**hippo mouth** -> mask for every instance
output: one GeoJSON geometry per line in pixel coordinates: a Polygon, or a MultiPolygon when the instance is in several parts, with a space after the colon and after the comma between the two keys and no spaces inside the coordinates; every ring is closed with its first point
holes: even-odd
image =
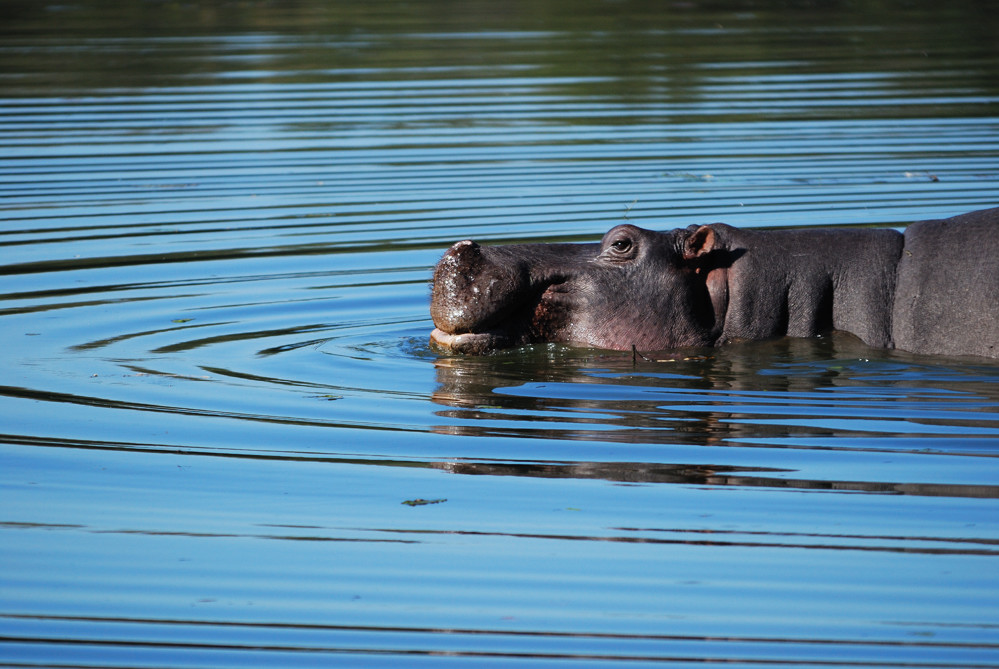
{"type": "Polygon", "coordinates": [[[502,348],[513,346],[513,339],[507,335],[497,332],[488,332],[452,334],[435,327],[430,336],[431,340],[435,345],[452,352],[464,354],[479,354],[502,348]]]}

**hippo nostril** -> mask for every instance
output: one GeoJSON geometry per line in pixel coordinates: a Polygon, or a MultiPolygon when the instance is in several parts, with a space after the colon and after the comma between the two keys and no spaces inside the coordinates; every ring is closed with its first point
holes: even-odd
{"type": "Polygon", "coordinates": [[[483,263],[481,247],[476,243],[468,240],[455,243],[444,255],[438,264],[435,276],[451,281],[458,280],[459,275],[465,275],[465,280],[469,282],[473,280],[470,275],[477,274],[483,263]]]}
{"type": "Polygon", "coordinates": [[[476,242],[469,240],[464,240],[453,244],[445,255],[457,257],[469,254],[479,255],[481,247],[476,242]]]}
{"type": "Polygon", "coordinates": [[[476,269],[482,263],[482,253],[480,245],[470,240],[465,240],[456,243],[450,247],[440,260],[438,268],[438,274],[443,270],[450,273],[467,273],[476,269]]]}

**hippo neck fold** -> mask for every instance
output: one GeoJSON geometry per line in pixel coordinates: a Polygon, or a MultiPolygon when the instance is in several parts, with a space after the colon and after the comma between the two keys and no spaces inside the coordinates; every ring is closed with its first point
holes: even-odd
{"type": "Polygon", "coordinates": [[[714,316],[714,343],[716,344],[724,331],[726,316],[729,305],[728,267],[716,267],[706,272],[705,283],[712,305],[714,316]]]}
{"type": "Polygon", "coordinates": [[[718,344],[736,340],[754,340],[782,336],[813,337],[835,330],[849,331],[871,346],[891,347],[891,314],[895,288],[895,270],[902,252],[903,238],[898,231],[881,229],[741,230],[722,224],[713,224],[714,247],[710,257],[720,259],[704,269],[706,287],[716,314],[720,315],[718,344]]]}

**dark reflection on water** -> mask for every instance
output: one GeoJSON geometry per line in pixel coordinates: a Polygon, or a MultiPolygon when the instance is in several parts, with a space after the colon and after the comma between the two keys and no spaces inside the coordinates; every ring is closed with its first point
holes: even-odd
{"type": "Polygon", "coordinates": [[[999,371],[993,361],[920,357],[868,349],[849,337],[755,343],[714,350],[640,355],[544,346],[476,358],[450,357],[430,348],[427,281],[441,251],[457,239],[591,241],[622,220],[660,229],[721,220],[742,226],[889,225],[995,206],[999,171],[999,14],[987,3],[548,2],[180,3],[12,2],[0,14],[0,496],[0,666],[173,667],[485,664],[531,666],[728,663],[737,666],[999,666],[996,548],[999,537],[999,371]]]}
{"type": "Polygon", "coordinates": [[[765,473],[773,470],[705,465],[669,465],[658,463],[585,463],[535,465],[527,464],[447,463],[440,466],[447,471],[458,474],[510,476],[530,476],[546,478],[594,478],[625,482],[660,483],[679,483],[713,485],[754,486],[808,490],[851,491],[937,496],[999,498],[999,486],[983,486],[892,483],[853,481],[817,481],[759,476],[757,472],[765,473]]]}
{"type": "MultiPolygon", "coordinates": [[[[760,432],[751,419],[777,416],[817,423],[828,418],[827,436],[846,436],[853,432],[908,432],[916,441],[921,433],[959,435],[973,445],[975,437],[999,437],[999,400],[996,369],[990,363],[958,362],[952,366],[932,365],[906,353],[872,350],[848,335],[811,340],[796,339],[735,345],[720,349],[681,352],[667,359],[633,359],[631,353],[598,353],[556,348],[473,357],[443,357],[435,363],[439,387],[433,400],[454,409],[437,413],[445,417],[483,420],[468,423],[469,433],[491,429],[479,424],[493,414],[511,421],[561,421],[563,416],[576,414],[575,423],[620,429],[600,433],[603,439],[630,441],[663,441],[708,445],[745,438],[794,436],[792,421],[779,433],[760,432]],[[871,401],[889,400],[870,412],[871,401]],[[894,430],[884,429],[894,421],[905,421],[894,430]]],[[[549,439],[564,436],[557,427],[549,432],[537,428],[549,439]]]]}
{"type": "MultiPolygon", "coordinates": [[[[451,408],[436,413],[450,423],[436,427],[441,433],[485,437],[500,435],[611,442],[733,447],[741,445],[771,448],[976,456],[994,456],[999,430],[999,378],[993,365],[958,362],[951,367],[933,366],[905,353],[871,350],[849,335],[838,335],[820,340],[789,340],[740,345],[712,351],[686,351],[660,360],[555,347],[477,357],[443,357],[436,362],[439,387],[433,401],[451,408]]],[[[606,479],[610,481],[780,487],[798,489],[996,498],[999,488],[994,485],[943,484],[887,480],[800,479],[784,468],[738,467],[720,464],[645,462],[549,462],[529,463],[451,462],[440,465],[449,472],[465,474],[606,479]]]]}

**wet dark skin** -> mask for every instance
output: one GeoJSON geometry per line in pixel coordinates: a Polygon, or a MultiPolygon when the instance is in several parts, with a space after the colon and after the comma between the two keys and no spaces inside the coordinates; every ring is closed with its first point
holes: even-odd
{"type": "Polygon", "coordinates": [[[618,350],[660,351],[786,336],[813,337],[836,329],[852,333],[871,346],[939,354],[999,357],[999,209],[991,209],[909,226],[904,235],[894,230],[833,228],[761,231],[716,224],[657,232],[622,224],[610,230],[599,244],[531,244],[483,247],[471,241],[458,242],[446,252],[434,272],[431,312],[436,328],[431,337],[437,345],[458,353],[483,353],[499,348],[542,342],[564,342],[618,350]]]}

